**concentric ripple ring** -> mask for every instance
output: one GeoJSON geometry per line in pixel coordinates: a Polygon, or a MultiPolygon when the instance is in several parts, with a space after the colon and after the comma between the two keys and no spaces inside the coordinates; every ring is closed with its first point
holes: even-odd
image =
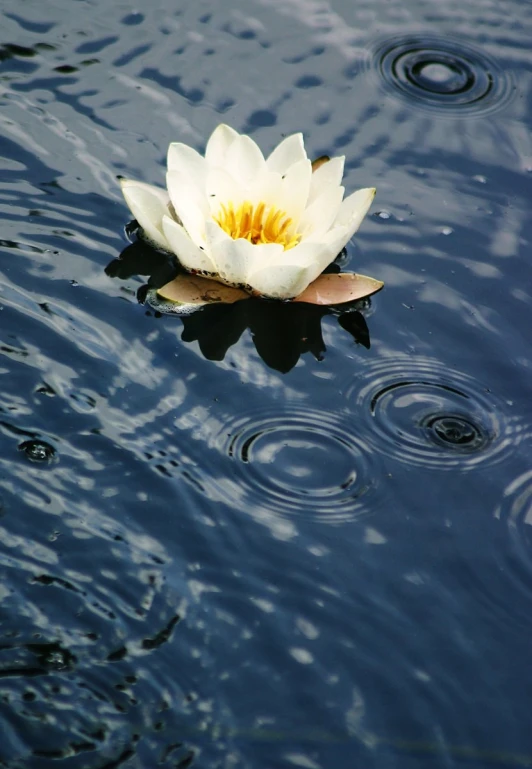
{"type": "Polygon", "coordinates": [[[225,426],[214,439],[215,447],[230,460],[229,475],[245,493],[248,504],[258,505],[284,517],[299,515],[332,523],[343,522],[374,511],[379,502],[375,497],[381,474],[374,469],[375,456],[357,436],[357,422],[341,412],[321,411],[298,407],[290,408],[283,407],[244,414],[225,426]]]}
{"type": "Polygon", "coordinates": [[[445,470],[458,469],[462,471],[502,461],[511,454],[526,433],[526,427],[515,420],[507,403],[493,394],[482,384],[465,374],[448,368],[440,361],[420,356],[398,355],[384,358],[369,367],[345,388],[345,396],[362,422],[358,433],[378,451],[402,462],[445,470]]]}
{"type": "Polygon", "coordinates": [[[483,114],[499,108],[506,102],[513,90],[509,76],[495,61],[473,47],[460,41],[431,35],[414,34],[380,41],[374,53],[374,61],[381,80],[396,93],[409,101],[412,105],[446,114],[483,114]]]}

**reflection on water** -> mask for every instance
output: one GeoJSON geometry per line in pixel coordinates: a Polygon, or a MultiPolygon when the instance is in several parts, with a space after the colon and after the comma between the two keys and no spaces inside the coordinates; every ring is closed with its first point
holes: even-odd
{"type": "MultiPolygon", "coordinates": [[[[364,316],[355,307],[370,308],[370,299],[359,301],[337,309],[307,304],[294,304],[256,299],[251,299],[230,305],[210,305],[184,316],[179,308],[177,314],[181,314],[184,329],[181,338],[185,342],[198,342],[202,354],[209,360],[222,361],[230,347],[238,342],[243,333],[249,328],[256,350],[267,366],[283,373],[290,371],[297,363],[302,354],[309,352],[318,360],[322,360],[326,349],[321,330],[321,319],[329,314],[337,317],[340,326],[351,334],[355,342],[369,349],[370,343],[369,331],[364,316]]],[[[134,275],[149,275],[149,282],[138,289],[137,296],[140,302],[146,302],[158,312],[172,314],[174,305],[158,296],[156,289],[163,286],[178,274],[178,269],[171,256],[154,250],[139,240],[128,247],[106,267],[106,274],[126,280],[134,275]]],[[[329,271],[339,271],[338,265],[333,264],[329,271]]]]}
{"type": "Polygon", "coordinates": [[[0,44],[1,367],[0,420],[0,764],[12,769],[190,767],[249,769],[256,767],[380,768],[530,766],[529,700],[532,562],[530,527],[530,212],[530,8],[522,2],[444,3],[323,0],[234,0],[224,5],[205,0],[176,7],[163,0],[137,10],[118,4],[21,3],[6,0],[0,44]],[[346,192],[376,183],[376,211],[341,258],[342,269],[382,276],[387,292],[343,313],[258,302],[211,308],[184,319],[162,316],[144,299],[176,273],[171,260],[124,237],[128,213],[119,193],[118,176],[162,184],[168,141],[182,141],[199,149],[221,120],[250,133],[267,152],[285,135],[302,130],[312,156],[346,154],[346,192]]]}

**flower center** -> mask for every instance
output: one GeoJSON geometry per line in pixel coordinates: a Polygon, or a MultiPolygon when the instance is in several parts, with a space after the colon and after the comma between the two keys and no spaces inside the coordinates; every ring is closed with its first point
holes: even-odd
{"type": "Polygon", "coordinates": [[[291,249],[299,243],[301,236],[293,233],[292,224],[292,219],[283,211],[274,207],[267,208],[266,204],[262,202],[257,205],[247,201],[236,207],[231,203],[222,204],[219,213],[213,217],[219,226],[233,239],[243,238],[254,244],[261,244],[274,243],[281,244],[285,250],[291,249]]]}

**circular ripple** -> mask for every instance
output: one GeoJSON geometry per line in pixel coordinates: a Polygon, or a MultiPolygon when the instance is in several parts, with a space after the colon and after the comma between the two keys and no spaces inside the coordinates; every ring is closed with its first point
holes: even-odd
{"type": "Polygon", "coordinates": [[[502,70],[496,62],[463,42],[432,36],[413,35],[383,41],[375,52],[375,62],[381,77],[394,91],[421,107],[447,113],[482,113],[500,108],[512,92],[510,76],[502,70]]]}
{"type": "Polygon", "coordinates": [[[372,456],[363,442],[356,437],[357,426],[342,414],[296,408],[272,412],[263,411],[242,416],[222,429],[215,439],[216,445],[231,461],[231,474],[241,490],[246,492],[247,502],[284,516],[302,515],[330,522],[340,522],[356,518],[375,509],[374,493],[377,489],[377,475],[372,466],[372,456]]]}
{"type": "Polygon", "coordinates": [[[508,406],[496,398],[479,383],[465,374],[449,369],[437,360],[405,356],[384,359],[372,366],[346,389],[346,396],[354,405],[356,412],[368,420],[368,428],[364,437],[375,449],[403,462],[445,469],[458,468],[462,470],[501,461],[514,449],[523,436],[524,427],[507,414],[508,406]]]}

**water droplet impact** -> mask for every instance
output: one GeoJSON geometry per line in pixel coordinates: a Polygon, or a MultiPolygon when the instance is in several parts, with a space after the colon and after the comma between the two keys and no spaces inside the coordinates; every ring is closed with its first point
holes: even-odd
{"type": "Polygon", "coordinates": [[[433,467],[443,470],[457,468],[464,470],[501,461],[509,457],[527,433],[525,426],[507,413],[507,405],[486,391],[482,384],[462,373],[448,369],[443,363],[427,358],[398,355],[368,365],[367,370],[348,386],[345,392],[363,421],[358,433],[378,450],[402,462],[433,467]],[[369,429],[364,430],[364,419],[369,429]]]}
{"type": "Polygon", "coordinates": [[[36,439],[31,439],[23,442],[18,446],[19,450],[24,452],[26,456],[30,461],[39,463],[50,462],[56,457],[56,451],[53,446],[43,441],[36,439]]]}
{"type": "Polygon", "coordinates": [[[498,108],[508,99],[512,92],[509,76],[496,62],[474,48],[461,42],[435,36],[414,35],[383,41],[375,51],[375,62],[381,77],[394,91],[421,107],[444,112],[468,113],[472,111],[482,113],[498,108]]]}
{"type": "Polygon", "coordinates": [[[424,422],[428,437],[438,444],[445,446],[449,445],[469,451],[476,451],[484,447],[486,441],[486,437],[476,425],[463,416],[457,415],[438,415],[427,417],[424,422]]]}

